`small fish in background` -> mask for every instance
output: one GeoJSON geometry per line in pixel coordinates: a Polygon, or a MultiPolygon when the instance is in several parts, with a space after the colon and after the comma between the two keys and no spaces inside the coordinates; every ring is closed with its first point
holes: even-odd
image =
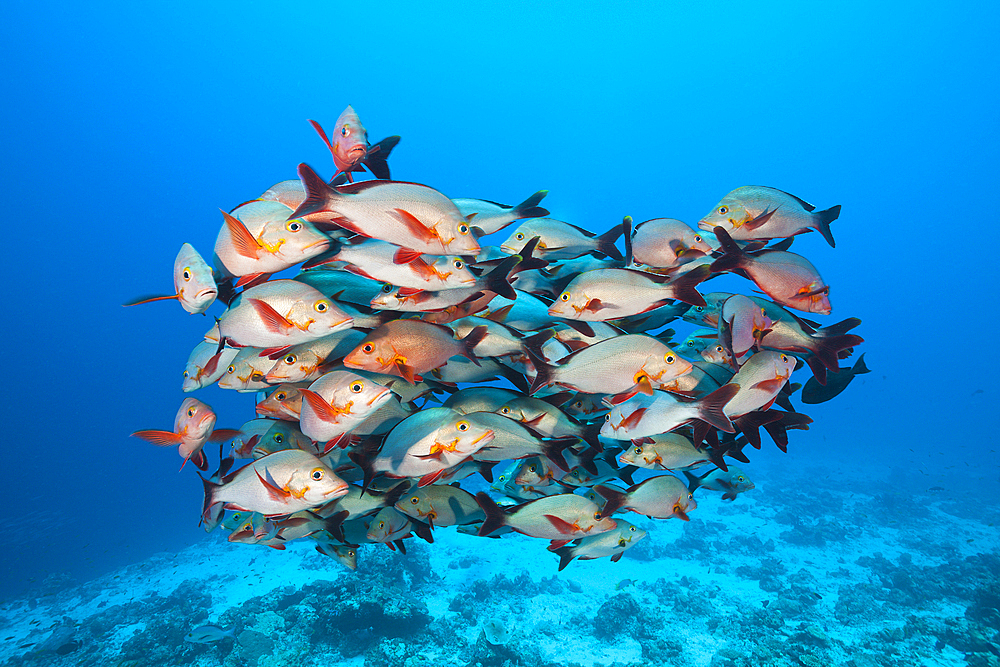
{"type": "Polygon", "coordinates": [[[615,585],[614,590],[619,591],[629,587],[635,586],[635,581],[627,578],[620,581],[615,585]]]}
{"type": "Polygon", "coordinates": [[[579,539],[570,544],[551,549],[560,556],[559,571],[563,570],[573,559],[590,560],[609,556],[612,562],[620,560],[625,551],[647,536],[646,531],[628,522],[618,519],[616,527],[612,530],[579,539]]]}
{"type": "Polygon", "coordinates": [[[728,466],[728,472],[717,468],[708,471],[699,477],[685,470],[684,474],[688,481],[688,490],[693,494],[697,488],[702,488],[723,493],[723,500],[732,501],[740,494],[755,488],[754,484],[742,470],[735,466],[728,466]]]}
{"type": "Polygon", "coordinates": [[[204,625],[193,629],[185,635],[184,640],[188,642],[204,644],[216,643],[225,639],[236,639],[235,630],[235,625],[226,630],[214,625],[204,625]]]}
{"type": "Polygon", "coordinates": [[[548,194],[548,190],[540,190],[526,199],[518,205],[510,206],[487,200],[464,198],[451,199],[456,206],[472,227],[478,238],[500,231],[516,221],[522,219],[544,217],[550,215],[548,210],[538,206],[542,199],[548,194]]]}
{"type": "Polygon", "coordinates": [[[838,371],[827,373],[825,386],[820,384],[815,377],[810,378],[803,386],[800,399],[803,404],[816,404],[831,400],[845,390],[856,375],[864,374],[870,372],[864,362],[864,354],[862,353],[852,368],[843,368],[838,371]]]}
{"type": "Polygon", "coordinates": [[[645,221],[635,225],[631,238],[632,258],[632,267],[656,271],[670,268],[689,262],[698,257],[703,257],[712,253],[714,239],[710,240],[700,233],[679,220],[666,218],[659,218],[645,221]]]}
{"type": "Polygon", "coordinates": [[[574,225],[550,218],[532,218],[521,224],[500,246],[501,251],[511,255],[516,254],[535,237],[540,238],[533,256],[548,260],[574,259],[591,253],[597,253],[622,262],[624,258],[614,243],[626,229],[626,225],[617,225],[603,235],[598,235],[574,225]]]}
{"type": "Polygon", "coordinates": [[[329,557],[353,571],[357,570],[357,550],[353,546],[333,543],[334,542],[320,542],[316,547],[316,551],[329,557]]]}
{"type": "Polygon", "coordinates": [[[512,637],[512,632],[509,625],[498,618],[494,617],[485,621],[482,626],[482,632],[487,642],[494,646],[499,646],[507,644],[512,637]]]}
{"type": "Polygon", "coordinates": [[[189,397],[184,400],[175,418],[174,431],[150,430],[136,431],[130,434],[162,447],[177,446],[180,455],[184,460],[181,467],[190,459],[200,470],[207,470],[207,459],[201,449],[208,442],[223,442],[240,436],[240,431],[232,429],[214,429],[217,417],[211,407],[195,398],[189,397]]]}
{"type": "Polygon", "coordinates": [[[699,229],[712,232],[716,226],[723,228],[735,240],[758,240],[783,239],[815,229],[820,232],[831,247],[836,247],[829,225],[840,216],[841,206],[837,205],[823,211],[815,211],[815,206],[783,191],[764,186],[743,186],[732,191],[716,204],[715,208],[699,222],[699,229]]]}
{"type": "Polygon", "coordinates": [[[331,181],[331,185],[347,182],[353,182],[352,172],[363,172],[366,166],[377,179],[389,179],[390,174],[387,162],[390,153],[401,138],[397,135],[385,138],[373,146],[369,144],[366,131],[353,107],[349,105],[336,120],[331,142],[319,122],[308,120],[331,152],[337,171],[331,181]]]}
{"type": "Polygon", "coordinates": [[[184,243],[175,260],[173,271],[173,278],[175,291],[174,295],[152,296],[143,297],[122,305],[131,306],[162,300],[177,299],[185,311],[192,314],[204,314],[218,296],[218,289],[212,269],[190,243],[184,243]]]}

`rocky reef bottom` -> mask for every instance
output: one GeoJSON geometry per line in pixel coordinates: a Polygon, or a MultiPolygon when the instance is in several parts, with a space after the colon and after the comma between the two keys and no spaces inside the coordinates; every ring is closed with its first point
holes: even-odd
{"type": "Polygon", "coordinates": [[[652,522],[633,514],[629,518],[650,533],[620,561],[574,561],[561,573],[545,542],[516,535],[486,540],[438,528],[433,546],[410,539],[406,556],[376,544],[361,547],[355,573],[313,550],[309,540],[293,543],[285,552],[228,543],[218,534],[178,553],[162,554],[97,580],[41,597],[12,600],[0,606],[0,666],[151,667],[170,665],[257,667],[341,665],[396,667],[443,665],[494,667],[683,665],[689,667],[807,666],[890,667],[943,666],[1000,667],[1000,542],[995,525],[1000,518],[998,503],[970,503],[939,491],[905,492],[890,484],[866,484],[800,470],[768,473],[732,504],[706,494],[689,521],[652,522]],[[209,644],[184,641],[188,632],[207,623],[234,630],[234,635],[209,644]]]}

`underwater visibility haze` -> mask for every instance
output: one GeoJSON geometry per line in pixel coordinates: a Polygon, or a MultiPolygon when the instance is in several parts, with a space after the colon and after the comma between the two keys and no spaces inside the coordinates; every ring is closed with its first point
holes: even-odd
{"type": "Polygon", "coordinates": [[[708,665],[1000,666],[1000,462],[991,425],[999,411],[991,340],[1000,325],[992,202],[1000,183],[998,7],[936,4],[453,3],[360,5],[231,3],[132,5],[11,2],[0,44],[7,91],[0,151],[9,196],[5,269],[10,422],[2,456],[5,556],[0,573],[0,665],[708,665]],[[186,359],[213,324],[198,367],[258,364],[248,392],[213,384],[182,392],[186,359]],[[285,379],[298,404],[272,392],[285,379]],[[312,357],[318,369],[291,368],[312,357]]]}

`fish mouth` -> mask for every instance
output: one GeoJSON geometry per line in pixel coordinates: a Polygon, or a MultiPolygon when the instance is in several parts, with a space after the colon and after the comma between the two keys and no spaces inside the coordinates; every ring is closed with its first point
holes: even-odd
{"type": "Polygon", "coordinates": [[[388,400],[390,394],[392,393],[390,389],[387,388],[375,395],[367,404],[370,407],[377,403],[383,402],[384,400],[388,400]]]}
{"type": "Polygon", "coordinates": [[[323,239],[320,239],[303,247],[302,250],[304,251],[309,250],[317,246],[323,246],[323,251],[330,246],[330,240],[326,238],[323,239]]]}
{"type": "Polygon", "coordinates": [[[199,301],[203,299],[209,298],[209,297],[213,299],[217,298],[218,292],[216,288],[205,288],[197,293],[195,296],[195,300],[199,301]]]}

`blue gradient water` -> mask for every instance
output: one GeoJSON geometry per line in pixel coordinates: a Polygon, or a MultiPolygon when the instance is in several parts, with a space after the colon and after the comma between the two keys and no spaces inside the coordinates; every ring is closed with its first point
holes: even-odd
{"type": "MultiPolygon", "coordinates": [[[[7,421],[0,459],[5,554],[0,571],[0,599],[19,594],[53,574],[82,580],[204,538],[197,525],[202,490],[191,466],[177,474],[178,455],[126,436],[139,428],[169,428],[180,400],[181,369],[190,349],[212,322],[165,302],[126,310],[120,304],[138,295],[170,291],[172,259],[184,241],[209,254],[225,210],[290,177],[302,160],[330,176],[330,156],[305,119],[331,123],[348,103],[358,111],[373,141],[395,133],[404,138],[390,159],[394,177],[426,183],[450,195],[514,203],[544,187],[552,215],[600,232],[630,214],[637,220],[666,216],[694,223],[726,193],[739,185],[764,184],[790,191],[821,207],[843,204],[832,250],[815,234],[796,242],[832,286],[833,321],[860,316],[870,374],[860,378],[839,399],[806,410],[816,421],[808,433],[794,432],[787,456],[766,447],[753,461],[895,479],[903,491],[939,484],[973,504],[996,503],[1000,471],[993,425],[1000,409],[994,377],[997,319],[995,201],[1000,183],[1000,63],[995,37],[1000,7],[970,3],[959,9],[945,3],[770,3],[747,7],[733,3],[484,3],[338,3],[62,3],[9,1],[5,7],[0,51],[4,96],[0,117],[4,192],[4,326],[7,421]]],[[[236,427],[252,415],[252,398],[211,388],[197,394],[220,413],[219,426],[236,427]]]]}

